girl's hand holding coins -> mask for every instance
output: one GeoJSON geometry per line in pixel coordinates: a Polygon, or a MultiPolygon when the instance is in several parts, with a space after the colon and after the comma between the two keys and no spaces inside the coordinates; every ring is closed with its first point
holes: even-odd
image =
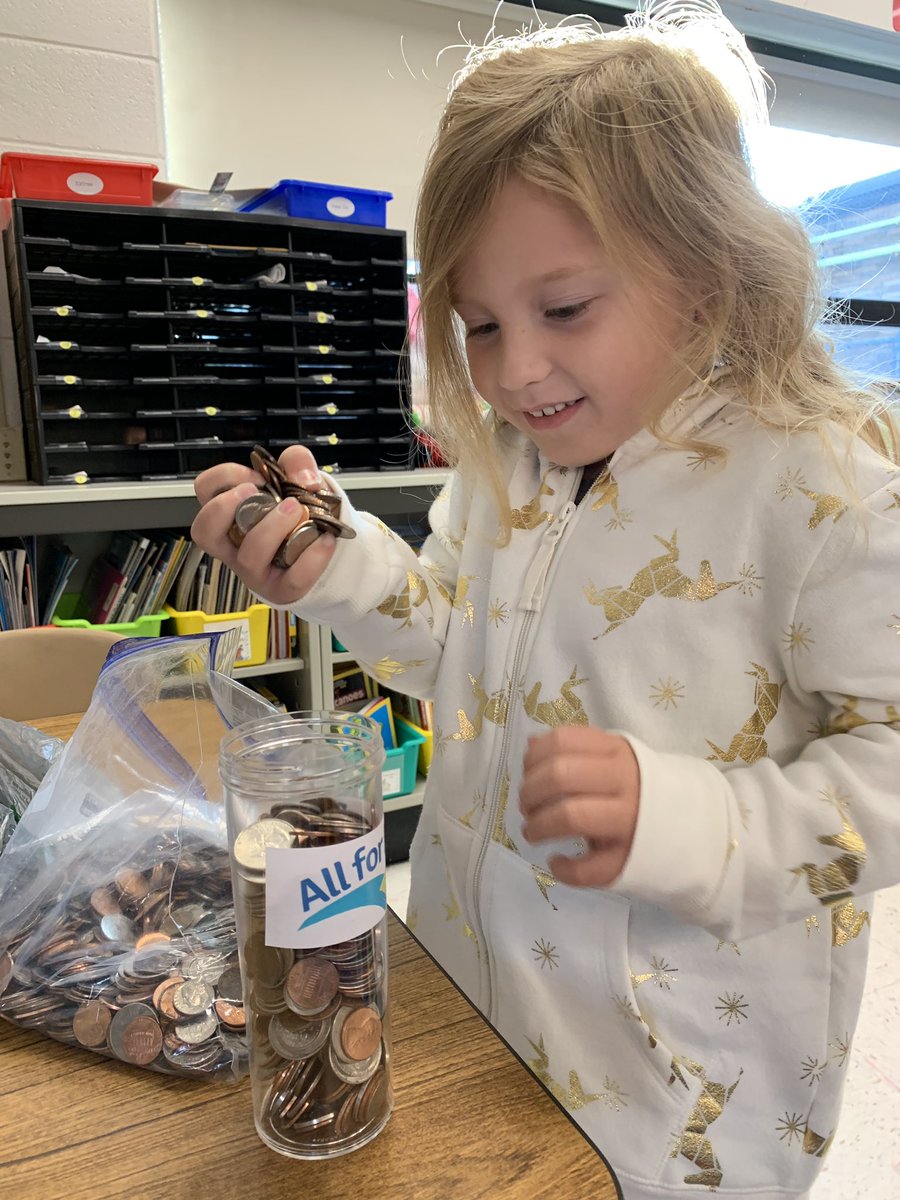
{"type": "Polygon", "coordinates": [[[311,451],[301,446],[288,447],[277,461],[263,447],[257,446],[251,456],[251,466],[224,462],[199,474],[194,485],[201,508],[192,525],[191,536],[196,544],[232,569],[253,592],[276,604],[290,605],[304,596],[319,579],[333,556],[337,537],[355,537],[355,531],[337,518],[340,502],[320,474],[311,451]]]}

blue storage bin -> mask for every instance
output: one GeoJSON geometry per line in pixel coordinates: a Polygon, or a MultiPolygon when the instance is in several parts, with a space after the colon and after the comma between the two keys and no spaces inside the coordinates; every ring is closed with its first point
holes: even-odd
{"type": "Polygon", "coordinates": [[[393,198],[393,193],[357,188],[343,188],[338,186],[299,180],[281,180],[277,185],[242,205],[239,211],[244,212],[256,211],[283,214],[293,217],[386,227],[386,203],[393,198]]]}
{"type": "Polygon", "coordinates": [[[419,746],[427,740],[424,735],[417,732],[412,725],[398,718],[397,723],[397,733],[398,745],[396,749],[386,751],[382,777],[383,795],[384,799],[408,794],[414,790],[416,782],[419,746]]]}

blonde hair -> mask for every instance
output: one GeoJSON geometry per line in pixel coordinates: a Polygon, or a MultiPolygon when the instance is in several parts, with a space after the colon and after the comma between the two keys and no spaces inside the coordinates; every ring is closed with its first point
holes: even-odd
{"type": "MultiPolygon", "coordinates": [[[[591,24],[564,24],[509,38],[491,37],[485,46],[470,49],[465,65],[457,75],[428,160],[419,196],[417,234],[429,418],[443,451],[463,469],[475,471],[491,485],[497,500],[502,541],[509,536],[509,510],[493,438],[485,436],[483,405],[473,391],[451,298],[454,276],[502,187],[512,176],[538,186],[569,202],[590,222],[612,263],[660,294],[674,282],[685,301],[673,379],[711,389],[714,363],[727,364],[729,390],[760,422],[782,430],[819,429],[833,422],[891,457],[893,444],[884,398],[856,383],[836,365],[817,326],[824,312],[815,253],[799,218],[764,199],[755,184],[749,162],[749,141],[767,118],[764,79],[741,38],[711,0],[682,4],[665,1],[630,17],[627,28],[606,34],[591,24]]],[[[661,436],[659,413],[649,424],[661,436]]]]}

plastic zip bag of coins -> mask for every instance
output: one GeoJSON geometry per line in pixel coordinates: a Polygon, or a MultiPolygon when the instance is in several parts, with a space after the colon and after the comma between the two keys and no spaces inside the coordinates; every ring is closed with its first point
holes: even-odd
{"type": "Polygon", "coordinates": [[[0,854],[11,836],[16,823],[21,817],[40,783],[62,748],[60,739],[47,735],[29,725],[5,718],[0,718],[0,854]]]}
{"type": "Polygon", "coordinates": [[[297,713],[250,722],[224,737],[219,760],[225,795],[249,1056],[254,1123],[260,1139],[271,1148],[296,1159],[331,1158],[368,1144],[388,1122],[392,1108],[390,1020],[388,994],[384,834],[381,785],[384,751],[377,723],[351,713],[297,713]]]}
{"type": "Polygon", "coordinates": [[[230,678],[238,644],[238,630],[177,638],[125,639],[114,645],[102,670],[88,710],[27,806],[0,860],[0,1016],[69,1044],[146,1069],[201,1080],[229,1079],[247,1072],[245,1017],[237,945],[224,798],[218,770],[218,746],[228,730],[276,711],[265,700],[230,678]]]}

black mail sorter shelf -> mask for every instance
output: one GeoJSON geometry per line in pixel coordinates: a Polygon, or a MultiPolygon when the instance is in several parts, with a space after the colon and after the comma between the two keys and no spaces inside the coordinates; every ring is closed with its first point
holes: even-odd
{"type": "Polygon", "coordinates": [[[17,201],[5,236],[31,478],[42,483],[188,478],[222,460],[246,461],[255,442],[277,450],[298,441],[311,447],[323,469],[340,472],[406,469],[414,461],[408,422],[406,239],[402,231],[245,214],[17,201]]]}

